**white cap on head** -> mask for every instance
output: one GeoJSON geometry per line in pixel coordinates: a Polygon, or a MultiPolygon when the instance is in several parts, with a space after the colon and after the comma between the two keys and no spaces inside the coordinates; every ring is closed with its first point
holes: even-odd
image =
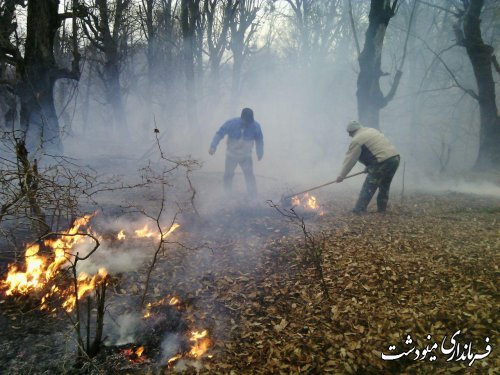
{"type": "Polygon", "coordinates": [[[361,124],[358,122],[354,120],[348,123],[346,128],[347,132],[354,132],[360,129],[361,128],[361,124]]]}

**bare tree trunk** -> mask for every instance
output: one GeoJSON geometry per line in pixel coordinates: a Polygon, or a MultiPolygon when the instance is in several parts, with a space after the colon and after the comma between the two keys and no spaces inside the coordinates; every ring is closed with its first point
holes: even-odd
{"type": "Polygon", "coordinates": [[[107,103],[111,106],[113,114],[114,130],[127,133],[128,129],[123,102],[123,95],[120,82],[121,76],[122,61],[126,53],[126,47],[128,31],[126,22],[127,12],[131,4],[131,0],[117,0],[113,2],[109,2],[105,0],[95,0],[95,6],[86,5],[87,16],[85,19],[85,26],[83,29],[90,43],[99,51],[104,55],[104,64],[102,70],[98,72],[104,85],[106,99],[107,103]]]}
{"type": "Polygon", "coordinates": [[[197,114],[195,68],[195,37],[196,19],[199,15],[198,9],[200,0],[182,0],[181,5],[181,24],[183,39],[183,50],[184,70],[186,81],[186,102],[188,119],[191,126],[197,129],[198,119],[197,114]]]}
{"type": "Polygon", "coordinates": [[[401,76],[401,72],[397,71],[391,91],[387,96],[384,96],[380,87],[380,77],[384,75],[381,69],[381,59],[384,39],[387,27],[391,18],[394,16],[398,0],[394,0],[392,4],[390,0],[371,0],[371,6],[369,16],[369,25],[365,37],[365,41],[363,49],[359,57],[359,62],[360,70],[357,83],[358,117],[359,121],[363,124],[370,127],[379,128],[379,114],[381,109],[384,108],[394,95],[401,76]]]}
{"type": "MultiPolygon", "coordinates": [[[[175,43],[174,28],[175,14],[174,16],[175,7],[173,7],[172,0],[161,0],[161,11],[160,13],[161,17],[159,21],[159,26],[161,30],[158,36],[161,37],[163,49],[162,50],[162,71],[168,82],[174,74],[174,54],[171,45],[175,43]]],[[[159,43],[157,47],[161,47],[159,43]]]]}
{"type": "Polygon", "coordinates": [[[127,132],[128,128],[123,101],[122,92],[120,82],[120,70],[119,63],[115,58],[111,58],[104,64],[103,73],[105,87],[107,100],[113,111],[114,120],[115,128],[114,126],[115,131],[127,132]]]}
{"type": "Polygon", "coordinates": [[[206,31],[207,33],[207,42],[208,54],[211,77],[215,86],[218,82],[221,59],[225,50],[228,45],[228,37],[230,21],[235,11],[234,7],[233,0],[228,0],[222,4],[223,9],[218,9],[217,4],[222,3],[216,1],[204,0],[204,13],[207,19],[206,31]],[[222,20],[218,21],[218,12],[222,12],[222,20]]]}
{"type": "Polygon", "coordinates": [[[122,92],[120,84],[120,65],[119,40],[120,36],[123,31],[123,15],[125,10],[129,4],[129,0],[123,0],[117,1],[114,18],[113,26],[111,29],[108,6],[106,0],[99,0],[97,2],[102,23],[101,27],[102,37],[102,49],[105,55],[106,60],[103,68],[103,72],[102,76],[104,81],[107,100],[112,107],[114,118],[115,130],[128,130],[123,103],[122,92]]]}
{"type": "Polygon", "coordinates": [[[38,187],[38,183],[40,179],[38,172],[37,161],[30,162],[24,141],[20,140],[16,140],[16,153],[18,172],[18,176],[21,195],[27,198],[30,211],[28,215],[31,219],[33,227],[39,237],[40,237],[47,233],[50,227],[46,224],[46,218],[39,204],[38,187]]]}
{"type": "Polygon", "coordinates": [[[33,149],[38,146],[42,148],[46,147],[58,153],[62,152],[62,144],[59,129],[59,124],[54,103],[53,89],[56,80],[60,78],[68,78],[79,79],[79,72],[68,72],[58,68],[54,58],[54,42],[57,30],[61,25],[62,19],[58,12],[59,0],[32,0],[28,2],[27,31],[24,60],[20,71],[22,79],[18,92],[21,99],[21,128],[29,132],[27,141],[28,148],[33,149]]]}
{"type": "Polygon", "coordinates": [[[480,23],[481,12],[484,4],[484,0],[469,1],[463,20],[463,32],[458,25],[455,29],[457,37],[458,43],[466,48],[467,54],[471,62],[476,80],[478,89],[478,93],[477,98],[479,103],[480,115],[480,136],[479,153],[474,168],[478,170],[500,169],[500,122],[496,102],[495,83],[493,79],[492,66],[494,63],[494,51],[492,47],[484,43],[481,32],[480,23]]]}
{"type": "Polygon", "coordinates": [[[146,51],[148,71],[147,73],[148,77],[148,83],[150,90],[153,86],[157,78],[156,70],[157,42],[158,44],[157,35],[157,29],[154,23],[154,7],[156,0],[142,0],[141,19],[143,32],[147,41],[147,51],[146,51]]]}
{"type": "Polygon", "coordinates": [[[233,55],[232,81],[231,86],[231,97],[233,100],[232,107],[234,108],[240,96],[240,89],[242,69],[244,57],[244,46],[243,35],[241,31],[233,33],[231,44],[231,48],[233,55]]]}
{"type": "Polygon", "coordinates": [[[84,101],[83,99],[82,109],[83,131],[85,134],[88,131],[90,122],[89,119],[90,100],[91,96],[91,91],[93,83],[93,76],[95,67],[93,62],[89,58],[88,65],[88,75],[85,90],[84,101]]]}
{"type": "Polygon", "coordinates": [[[245,58],[248,52],[248,44],[256,29],[253,23],[256,17],[260,4],[259,2],[251,1],[236,1],[232,15],[230,18],[230,27],[231,33],[230,46],[233,56],[232,86],[231,87],[231,107],[234,109],[239,100],[241,91],[241,79],[243,64],[245,58]]]}

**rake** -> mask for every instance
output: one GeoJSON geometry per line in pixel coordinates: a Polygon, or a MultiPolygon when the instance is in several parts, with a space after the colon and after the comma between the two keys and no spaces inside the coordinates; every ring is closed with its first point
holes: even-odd
{"type": "MultiPolygon", "coordinates": [[[[283,205],[290,206],[291,204],[291,199],[296,196],[304,194],[315,190],[332,184],[337,183],[337,182],[338,181],[335,180],[310,188],[306,190],[282,197],[281,200],[281,204],[283,205]]],[[[363,171],[346,176],[344,179],[350,178],[356,176],[367,173],[365,170],[363,171]]]]}

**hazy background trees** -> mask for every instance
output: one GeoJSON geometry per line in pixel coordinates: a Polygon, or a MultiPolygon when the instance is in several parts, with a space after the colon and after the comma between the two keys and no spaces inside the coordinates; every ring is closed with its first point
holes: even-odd
{"type": "MultiPolygon", "coordinates": [[[[263,127],[266,139],[266,161],[259,167],[262,174],[276,173],[277,168],[295,179],[335,173],[348,141],[344,128],[348,120],[358,118],[367,125],[378,127],[396,142],[410,171],[429,174],[463,172],[475,167],[499,168],[498,147],[500,140],[496,92],[499,68],[494,55],[500,39],[499,17],[500,7],[496,1],[378,0],[367,1],[285,0],[64,0],[22,1],[0,2],[1,126],[4,130],[43,129],[42,146],[52,140],[60,153],[59,136],[67,154],[79,156],[90,151],[92,156],[107,153],[140,158],[153,141],[152,129],[156,126],[161,132],[160,140],[171,154],[182,153],[205,159],[209,141],[217,127],[228,117],[237,116],[242,107],[251,106],[263,127]],[[64,78],[79,79],[77,86],[64,78]],[[67,131],[61,134],[61,120],[67,131]]],[[[221,169],[217,157],[206,162],[206,169],[221,169]]]]}

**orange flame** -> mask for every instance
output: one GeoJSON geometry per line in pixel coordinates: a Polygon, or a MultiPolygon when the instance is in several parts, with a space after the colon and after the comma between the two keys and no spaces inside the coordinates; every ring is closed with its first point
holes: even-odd
{"type": "Polygon", "coordinates": [[[150,303],[149,302],[146,306],[146,310],[143,316],[145,318],[149,318],[151,316],[151,312],[152,304],[150,303]]]}
{"type": "Polygon", "coordinates": [[[15,265],[11,266],[6,279],[3,283],[7,286],[6,295],[11,295],[16,292],[23,294],[27,293],[31,290],[37,290],[43,286],[43,280],[39,280],[44,277],[46,259],[37,255],[39,251],[39,244],[35,244],[29,247],[28,247],[25,253],[26,267],[26,272],[19,272],[15,265]]]}
{"type": "Polygon", "coordinates": [[[298,207],[296,206],[301,207],[310,210],[320,211],[320,215],[322,212],[315,196],[310,195],[306,192],[301,199],[299,196],[296,196],[292,197],[291,202],[293,206],[298,207]]]}
{"type": "Polygon", "coordinates": [[[173,365],[176,361],[182,358],[182,354],[178,354],[174,356],[167,361],[167,363],[169,366],[173,365]]]}
{"type": "Polygon", "coordinates": [[[144,318],[148,318],[151,317],[151,310],[154,306],[155,307],[163,305],[168,299],[168,304],[172,306],[176,306],[178,307],[180,303],[181,302],[179,298],[175,297],[176,296],[172,297],[167,295],[167,296],[163,298],[158,301],[151,303],[152,302],[147,303],[144,314],[143,315],[144,318]]]}
{"type": "Polygon", "coordinates": [[[123,351],[120,352],[126,357],[133,363],[140,363],[145,361],[147,357],[143,356],[145,357],[142,356],[144,351],[144,346],[140,346],[135,350],[130,348],[121,350],[123,351]]]}
{"type": "Polygon", "coordinates": [[[180,302],[180,300],[176,297],[172,297],[169,302],[169,305],[178,305],[180,302]]]}
{"type": "MultiPolygon", "coordinates": [[[[184,357],[184,356],[195,359],[199,358],[204,355],[207,351],[212,345],[212,340],[208,337],[208,333],[207,329],[202,331],[192,331],[191,336],[189,340],[193,342],[190,351],[186,353],[180,353],[172,357],[167,361],[167,365],[170,367],[175,365],[175,362],[184,357]]],[[[210,358],[212,356],[207,356],[210,358]]]]}
{"type": "MultiPolygon", "coordinates": [[[[102,283],[105,279],[107,275],[106,269],[100,268],[97,274],[91,276],[83,272],[80,273],[77,277],[77,288],[78,292],[77,295],[79,300],[83,297],[88,295],[94,291],[96,287],[102,283]]],[[[76,297],[74,291],[68,296],[66,300],[62,306],[67,312],[71,312],[74,308],[76,303],[76,297]]]]}
{"type": "Polygon", "coordinates": [[[161,239],[163,239],[167,237],[179,227],[180,225],[176,223],[174,223],[165,234],[164,232],[162,237],[160,234],[159,237],[161,239]]]}
{"type": "Polygon", "coordinates": [[[117,239],[120,240],[124,240],[126,237],[124,230],[121,230],[117,235],[117,239]]]}
{"type": "MultiPolygon", "coordinates": [[[[44,240],[42,244],[53,252],[46,256],[40,255],[40,244],[35,244],[27,247],[24,258],[25,262],[24,271],[15,265],[10,265],[6,279],[0,281],[0,288],[5,290],[6,295],[21,294],[28,294],[33,291],[38,291],[46,286],[64,266],[69,265],[76,245],[93,245],[93,239],[87,235],[91,233],[88,224],[95,213],[75,220],[74,225],[62,233],[55,239],[44,240]],[[80,228],[87,227],[85,231],[80,228]]],[[[95,276],[84,273],[79,273],[76,280],[77,296],[70,290],[61,291],[54,285],[41,299],[41,309],[47,309],[47,299],[58,292],[61,296],[68,296],[62,307],[69,312],[74,309],[77,297],[79,299],[91,293],[106,279],[107,271],[102,267],[95,276]]],[[[163,234],[151,231],[146,224],[143,228],[134,232],[139,237],[155,237],[162,241],[180,226],[175,222],[163,234]]],[[[123,240],[126,236],[125,231],[121,230],[117,235],[116,239],[123,240]]],[[[172,297],[169,304],[175,305],[181,302],[172,297]]],[[[147,311],[145,317],[149,316],[151,312],[147,311]]]]}
{"type": "MultiPolygon", "coordinates": [[[[59,238],[46,240],[42,243],[48,248],[52,249],[52,256],[45,256],[39,255],[40,248],[39,244],[30,245],[25,252],[25,271],[19,271],[16,265],[10,266],[6,279],[0,283],[1,286],[6,288],[6,295],[21,294],[25,295],[43,288],[50,282],[63,266],[67,264],[71,256],[70,252],[75,245],[86,241],[90,244],[93,240],[84,233],[79,233],[81,227],[87,226],[90,220],[95,214],[90,214],[76,220],[72,227],[62,233],[59,238]],[[54,259],[49,264],[49,257],[54,259]]],[[[80,273],[77,277],[78,298],[80,298],[92,292],[98,284],[104,280],[107,274],[106,270],[102,268],[97,275],[90,276],[84,273],[80,273]]],[[[62,306],[69,312],[74,308],[76,299],[73,293],[69,290],[61,292],[64,296],[69,295],[62,306]]],[[[59,288],[54,284],[48,293],[43,296],[41,302],[41,309],[47,308],[46,302],[49,297],[54,294],[60,292],[59,288]]],[[[85,232],[89,234],[89,229],[85,232]]]]}
{"type": "Polygon", "coordinates": [[[147,224],[145,224],[143,228],[135,230],[136,237],[143,238],[149,238],[155,235],[155,233],[149,229],[147,224]]]}
{"type": "Polygon", "coordinates": [[[180,225],[176,223],[174,223],[167,231],[162,233],[158,233],[154,231],[149,229],[148,225],[146,224],[140,229],[138,229],[134,231],[137,238],[149,238],[154,237],[159,240],[161,240],[167,237],[179,227],[180,225]]]}
{"type": "Polygon", "coordinates": [[[208,330],[204,330],[202,331],[195,331],[191,332],[191,336],[190,341],[193,341],[194,343],[190,350],[189,355],[195,358],[202,356],[208,349],[211,346],[212,342],[208,336],[208,330]]]}

